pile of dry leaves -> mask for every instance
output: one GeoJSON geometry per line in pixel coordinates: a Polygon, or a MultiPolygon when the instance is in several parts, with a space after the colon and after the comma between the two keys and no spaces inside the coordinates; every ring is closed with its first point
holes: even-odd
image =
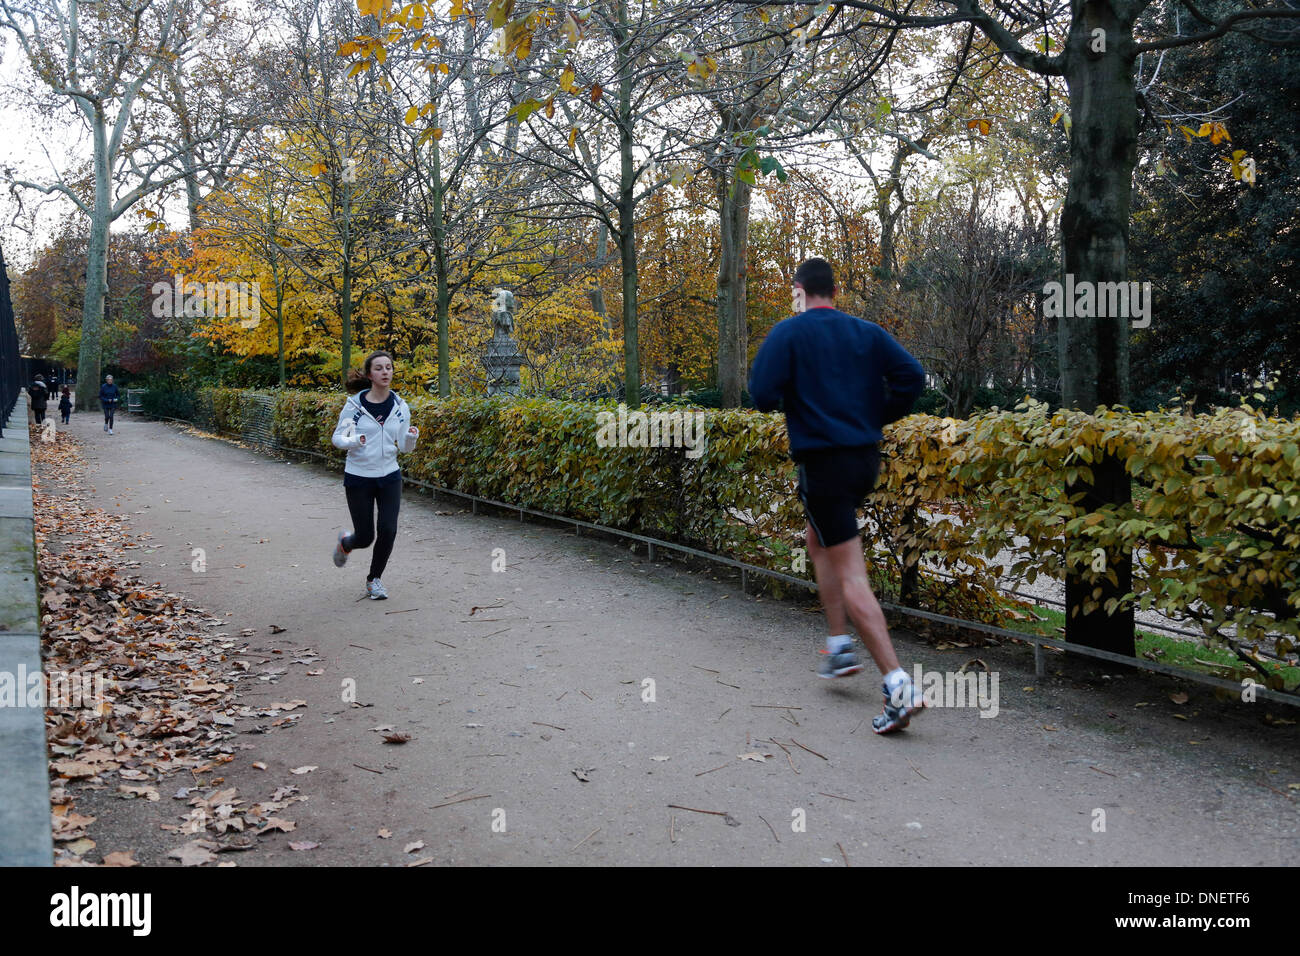
{"type": "MultiPolygon", "coordinates": [[[[259,834],[291,831],[295,824],[276,815],[303,797],[293,785],[280,787],[271,798],[248,806],[233,787],[220,790],[222,766],[253,745],[236,741],[236,718],[272,718],[251,732],[292,724],[300,716],[283,713],[306,705],[302,700],[255,709],[234,704],[235,684],[251,675],[246,643],[220,630],[227,622],[130,572],[141,565],[130,553],[148,545],[128,532],[122,517],[86,505],[83,496],[85,464],[72,437],[63,432],[48,443],[32,432],[34,507],[41,598],[41,629],[46,674],[73,674],[72,687],[106,689],[103,698],[66,693],[46,710],[56,865],[92,865],[97,842],[87,834],[96,818],[75,812],[80,791],[113,789],[125,800],[186,800],[178,823],[161,825],[186,842],[168,855],[187,865],[214,862],[221,851],[255,849],[259,834]]],[[[97,854],[105,865],[136,866],[132,849],[97,854]]]]}

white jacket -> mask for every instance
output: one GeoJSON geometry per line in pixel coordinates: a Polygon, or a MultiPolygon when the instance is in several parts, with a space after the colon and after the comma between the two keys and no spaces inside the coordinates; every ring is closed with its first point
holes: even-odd
{"type": "Polygon", "coordinates": [[[402,398],[393,391],[395,400],[392,412],[382,425],[362,406],[358,395],[349,396],[341,412],[338,424],[332,436],[333,445],[348,452],[344,472],[365,477],[383,477],[398,468],[397,453],[411,453],[415,448],[419,436],[407,434],[411,426],[409,408],[402,398]],[[366,440],[363,446],[358,438],[364,435],[366,440]]]}

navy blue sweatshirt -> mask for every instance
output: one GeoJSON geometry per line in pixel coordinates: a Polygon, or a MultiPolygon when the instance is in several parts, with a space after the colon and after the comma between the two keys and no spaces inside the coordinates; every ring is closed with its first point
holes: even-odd
{"type": "Polygon", "coordinates": [[[100,397],[101,405],[110,405],[115,406],[119,400],[119,390],[116,384],[103,383],[100,389],[100,397]]]}
{"type": "Polygon", "coordinates": [[[829,448],[867,446],[881,441],[883,426],[906,416],[924,388],[924,373],[919,363],[880,326],[834,309],[814,308],[780,322],[768,333],[752,364],[748,393],[759,411],[782,409],[785,413],[792,457],[798,460],[807,452],[829,448]]]}

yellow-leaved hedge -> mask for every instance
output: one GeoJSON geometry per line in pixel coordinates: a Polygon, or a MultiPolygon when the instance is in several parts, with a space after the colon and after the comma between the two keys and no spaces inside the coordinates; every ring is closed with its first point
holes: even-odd
{"type": "MultiPolygon", "coordinates": [[[[1093,414],[1026,403],[1014,411],[993,411],[960,421],[915,414],[885,429],[881,481],[864,509],[863,541],[873,578],[910,603],[973,620],[999,621],[1008,607],[995,585],[1045,575],[1060,580],[1071,567],[1091,583],[1116,576],[1108,556],[1133,550],[1133,591],[1118,600],[1195,619],[1211,637],[1232,626],[1240,639],[1278,636],[1284,653],[1300,631],[1300,421],[1267,418],[1243,408],[1202,415],[1100,409],[1093,414]],[[1133,481],[1134,501],[1090,513],[1064,490],[1069,482],[1092,479],[1091,465],[1109,452],[1123,461],[1133,481]]],[[[781,415],[657,405],[646,409],[704,414],[706,446],[699,458],[688,458],[682,448],[598,447],[597,415],[613,404],[540,399],[416,398],[409,403],[422,438],[416,451],[402,460],[403,472],[411,478],[481,496],[671,540],[788,573],[811,577],[812,568],[802,557],[804,521],[781,415]]],[[[281,445],[326,453],[340,468],[344,458],[329,442],[343,399],[342,393],[283,391],[275,395],[274,434],[281,445]]],[[[195,415],[230,432],[244,431],[253,393],[208,388],[194,401],[195,415]]]]}

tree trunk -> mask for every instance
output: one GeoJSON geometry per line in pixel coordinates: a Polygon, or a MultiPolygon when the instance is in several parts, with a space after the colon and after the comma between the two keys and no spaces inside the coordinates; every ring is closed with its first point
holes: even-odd
{"type": "MultiPolygon", "coordinates": [[[[1127,254],[1133,169],[1136,163],[1138,113],[1134,78],[1132,24],[1118,18],[1110,0],[1092,0],[1075,19],[1067,44],[1066,73],[1072,119],[1069,186],[1061,219],[1064,271],[1078,283],[1127,282],[1127,254]],[[1105,52],[1094,50],[1097,29],[1104,30],[1105,52]]],[[[1063,404],[1091,412],[1099,405],[1128,404],[1129,316],[1100,317],[1061,317],[1058,322],[1063,404]]],[[[1131,587],[1131,552],[1122,551],[1106,554],[1107,566],[1115,571],[1118,583],[1087,584],[1077,569],[1066,569],[1067,641],[1131,656],[1135,654],[1133,608],[1108,614],[1102,606],[1084,615],[1079,604],[1100,585],[1099,603],[1123,596],[1131,587]]],[[[1130,483],[1122,461],[1108,455],[1093,464],[1094,481],[1067,485],[1067,494],[1083,493],[1088,512],[1130,501],[1130,483]]]]}
{"type": "Polygon", "coordinates": [[[341,382],[346,388],[347,376],[351,361],[351,335],[352,288],[350,214],[350,184],[345,182],[343,186],[344,204],[343,240],[342,245],[342,285],[340,299],[341,333],[341,382]]]}
{"type": "Polygon", "coordinates": [[[81,409],[95,409],[99,407],[98,401],[102,355],[101,346],[104,305],[107,292],[107,259],[111,205],[107,132],[102,108],[96,104],[93,120],[93,152],[94,203],[89,232],[86,279],[83,306],[82,329],[77,374],[77,406],[81,409]]]}
{"type": "Polygon", "coordinates": [[[724,173],[717,177],[721,243],[717,284],[718,336],[718,381],[722,396],[722,408],[736,408],[741,406],[741,395],[748,369],[747,322],[747,244],[750,210],[751,185],[732,176],[730,183],[724,173]]]}
{"type": "MultiPolygon", "coordinates": [[[[441,177],[440,149],[437,141],[431,139],[432,157],[433,242],[437,288],[436,311],[438,354],[438,395],[444,399],[450,397],[449,354],[449,299],[443,202],[444,186],[441,177]]],[[[436,126],[438,122],[436,112],[431,123],[436,126]]]]}
{"type": "Polygon", "coordinates": [[[618,240],[622,270],[625,377],[625,401],[630,408],[637,408],[640,404],[640,378],[638,344],[637,277],[637,259],[635,241],[635,175],[633,155],[633,133],[632,98],[633,86],[627,0],[618,0],[618,30],[617,69],[619,80],[619,105],[620,185],[618,205],[618,240]]]}

